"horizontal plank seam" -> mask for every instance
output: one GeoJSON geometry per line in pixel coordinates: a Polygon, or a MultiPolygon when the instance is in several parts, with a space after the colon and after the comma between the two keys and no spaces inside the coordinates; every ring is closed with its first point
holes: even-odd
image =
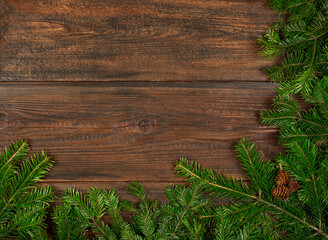
{"type": "MultiPolygon", "coordinates": [[[[69,182],[76,183],[86,183],[90,182],[95,183],[130,183],[135,181],[133,180],[124,180],[120,181],[116,180],[59,180],[55,179],[57,180],[45,180],[38,182],[41,183],[71,183],[69,182]]],[[[143,180],[135,180],[136,182],[147,183],[187,183],[187,182],[183,180],[179,181],[174,180],[170,181],[169,180],[165,181],[143,180]]],[[[247,179],[237,179],[237,181],[241,181],[249,182],[249,180],[247,179]]],[[[229,177],[234,176],[236,175],[230,174],[225,174],[229,177]]]]}
{"type": "Polygon", "coordinates": [[[196,83],[239,83],[237,82],[244,83],[248,83],[246,82],[253,83],[273,83],[269,80],[204,80],[199,79],[195,80],[145,80],[137,80],[133,81],[129,80],[101,80],[89,81],[91,80],[83,81],[67,81],[63,80],[53,81],[6,81],[0,80],[0,83],[31,83],[35,84],[46,83],[117,83],[139,83],[137,82],[144,83],[196,83]]]}
{"type": "MultiPolygon", "coordinates": [[[[86,127],[84,128],[78,127],[74,128],[66,127],[42,127],[42,129],[57,129],[74,130],[78,129],[89,130],[101,130],[116,129],[120,129],[132,127],[134,127],[137,125],[125,125],[127,126],[109,127],[100,127],[90,128],[86,127]]],[[[259,125],[258,128],[239,128],[233,129],[235,128],[229,129],[229,132],[233,131],[237,131],[241,130],[242,131],[246,129],[248,130],[246,131],[258,131],[258,130],[270,132],[271,131],[276,131],[280,129],[278,128],[270,127],[259,125]]],[[[186,127],[190,126],[194,127],[198,125],[192,124],[164,124],[162,125],[157,125],[160,126],[173,126],[186,127]]],[[[198,140],[221,140],[218,138],[193,138],[191,139],[198,140]]],[[[40,129],[40,127],[27,127],[30,129],[40,129]]],[[[212,129],[208,130],[210,131],[214,130],[212,129]]],[[[264,109],[260,109],[258,110],[262,110],[264,109]]],[[[1,136],[1,132],[0,134],[1,136]]]]}

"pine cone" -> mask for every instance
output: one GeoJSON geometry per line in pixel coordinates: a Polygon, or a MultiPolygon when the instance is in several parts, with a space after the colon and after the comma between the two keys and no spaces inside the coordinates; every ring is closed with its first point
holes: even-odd
{"type": "Polygon", "coordinates": [[[277,185],[277,187],[276,185],[272,191],[272,195],[276,198],[279,198],[288,199],[289,195],[289,191],[288,187],[281,185],[277,185]]]}
{"type": "Polygon", "coordinates": [[[276,185],[287,185],[289,181],[289,179],[290,177],[288,172],[284,170],[280,170],[277,174],[275,178],[275,181],[276,185]]]}
{"type": "Polygon", "coordinates": [[[288,185],[288,188],[290,192],[293,192],[298,190],[300,186],[298,182],[299,181],[293,180],[291,180],[288,185]]]}

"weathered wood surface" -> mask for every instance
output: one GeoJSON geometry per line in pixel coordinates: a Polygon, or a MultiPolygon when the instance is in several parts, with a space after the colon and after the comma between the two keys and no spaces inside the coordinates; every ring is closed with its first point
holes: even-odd
{"type": "Polygon", "coordinates": [[[269,63],[256,55],[259,50],[256,40],[272,22],[276,20],[277,15],[265,6],[266,0],[251,1],[247,0],[164,0],[54,0],[50,1],[32,0],[7,0],[3,6],[6,10],[2,17],[2,28],[5,33],[2,37],[0,60],[1,71],[0,80],[5,81],[195,81],[268,81],[262,70],[269,63]]]}
{"type": "Polygon", "coordinates": [[[179,157],[188,157],[192,160],[196,160],[208,167],[222,170],[229,174],[240,175],[240,168],[234,156],[232,147],[241,137],[249,137],[255,141],[269,153],[276,152],[275,138],[276,130],[263,127],[258,123],[259,110],[269,109],[270,98],[274,97],[273,85],[269,83],[164,83],[160,84],[138,83],[78,83],[46,83],[42,84],[20,83],[1,83],[0,87],[1,117],[1,140],[2,146],[14,138],[29,138],[34,150],[45,149],[55,156],[56,164],[48,178],[52,180],[82,180],[101,181],[105,180],[118,181],[140,180],[147,181],[168,181],[177,180],[172,170],[174,161],[179,157]]]}
{"type": "Polygon", "coordinates": [[[258,117],[261,110],[269,109],[274,95],[273,86],[260,69],[273,64],[260,58],[256,40],[278,16],[266,6],[266,0],[163,0],[45,0],[0,0],[0,144],[2,148],[15,139],[28,138],[34,151],[47,150],[57,163],[43,184],[51,183],[60,193],[66,187],[76,187],[84,189],[91,186],[117,187],[125,200],[130,198],[125,189],[130,181],[142,181],[150,192],[148,196],[163,200],[165,186],[170,182],[180,183],[183,179],[176,176],[173,169],[175,160],[182,156],[199,162],[204,166],[223,171],[228,174],[243,178],[238,160],[234,156],[234,145],[243,137],[251,138],[269,159],[281,150],[277,145],[277,130],[261,126],[258,117]]]}

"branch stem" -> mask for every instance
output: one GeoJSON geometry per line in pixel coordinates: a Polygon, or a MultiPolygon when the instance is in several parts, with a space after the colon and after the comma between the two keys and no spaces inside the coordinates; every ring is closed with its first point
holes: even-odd
{"type": "Polygon", "coordinates": [[[236,190],[228,187],[222,186],[218,184],[213,183],[207,180],[202,178],[180,164],[178,164],[177,167],[182,169],[187,172],[188,172],[189,175],[194,177],[205,182],[209,185],[232,192],[234,192],[247,197],[254,199],[278,210],[295,219],[310,228],[314,230],[318,233],[326,238],[328,238],[328,234],[323,231],[322,229],[318,228],[307,222],[294,215],[288,211],[276,205],[262,199],[262,198],[245,193],[236,190]]]}

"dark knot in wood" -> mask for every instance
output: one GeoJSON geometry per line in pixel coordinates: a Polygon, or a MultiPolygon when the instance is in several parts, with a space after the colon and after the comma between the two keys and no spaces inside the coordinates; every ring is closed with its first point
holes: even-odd
{"type": "Polygon", "coordinates": [[[0,128],[2,128],[6,126],[9,122],[9,118],[7,114],[2,112],[0,112],[0,128]]]}
{"type": "Polygon", "coordinates": [[[154,120],[150,118],[143,118],[139,120],[138,121],[138,125],[137,123],[139,130],[143,133],[148,133],[152,132],[155,128],[156,125],[154,120]]]}

